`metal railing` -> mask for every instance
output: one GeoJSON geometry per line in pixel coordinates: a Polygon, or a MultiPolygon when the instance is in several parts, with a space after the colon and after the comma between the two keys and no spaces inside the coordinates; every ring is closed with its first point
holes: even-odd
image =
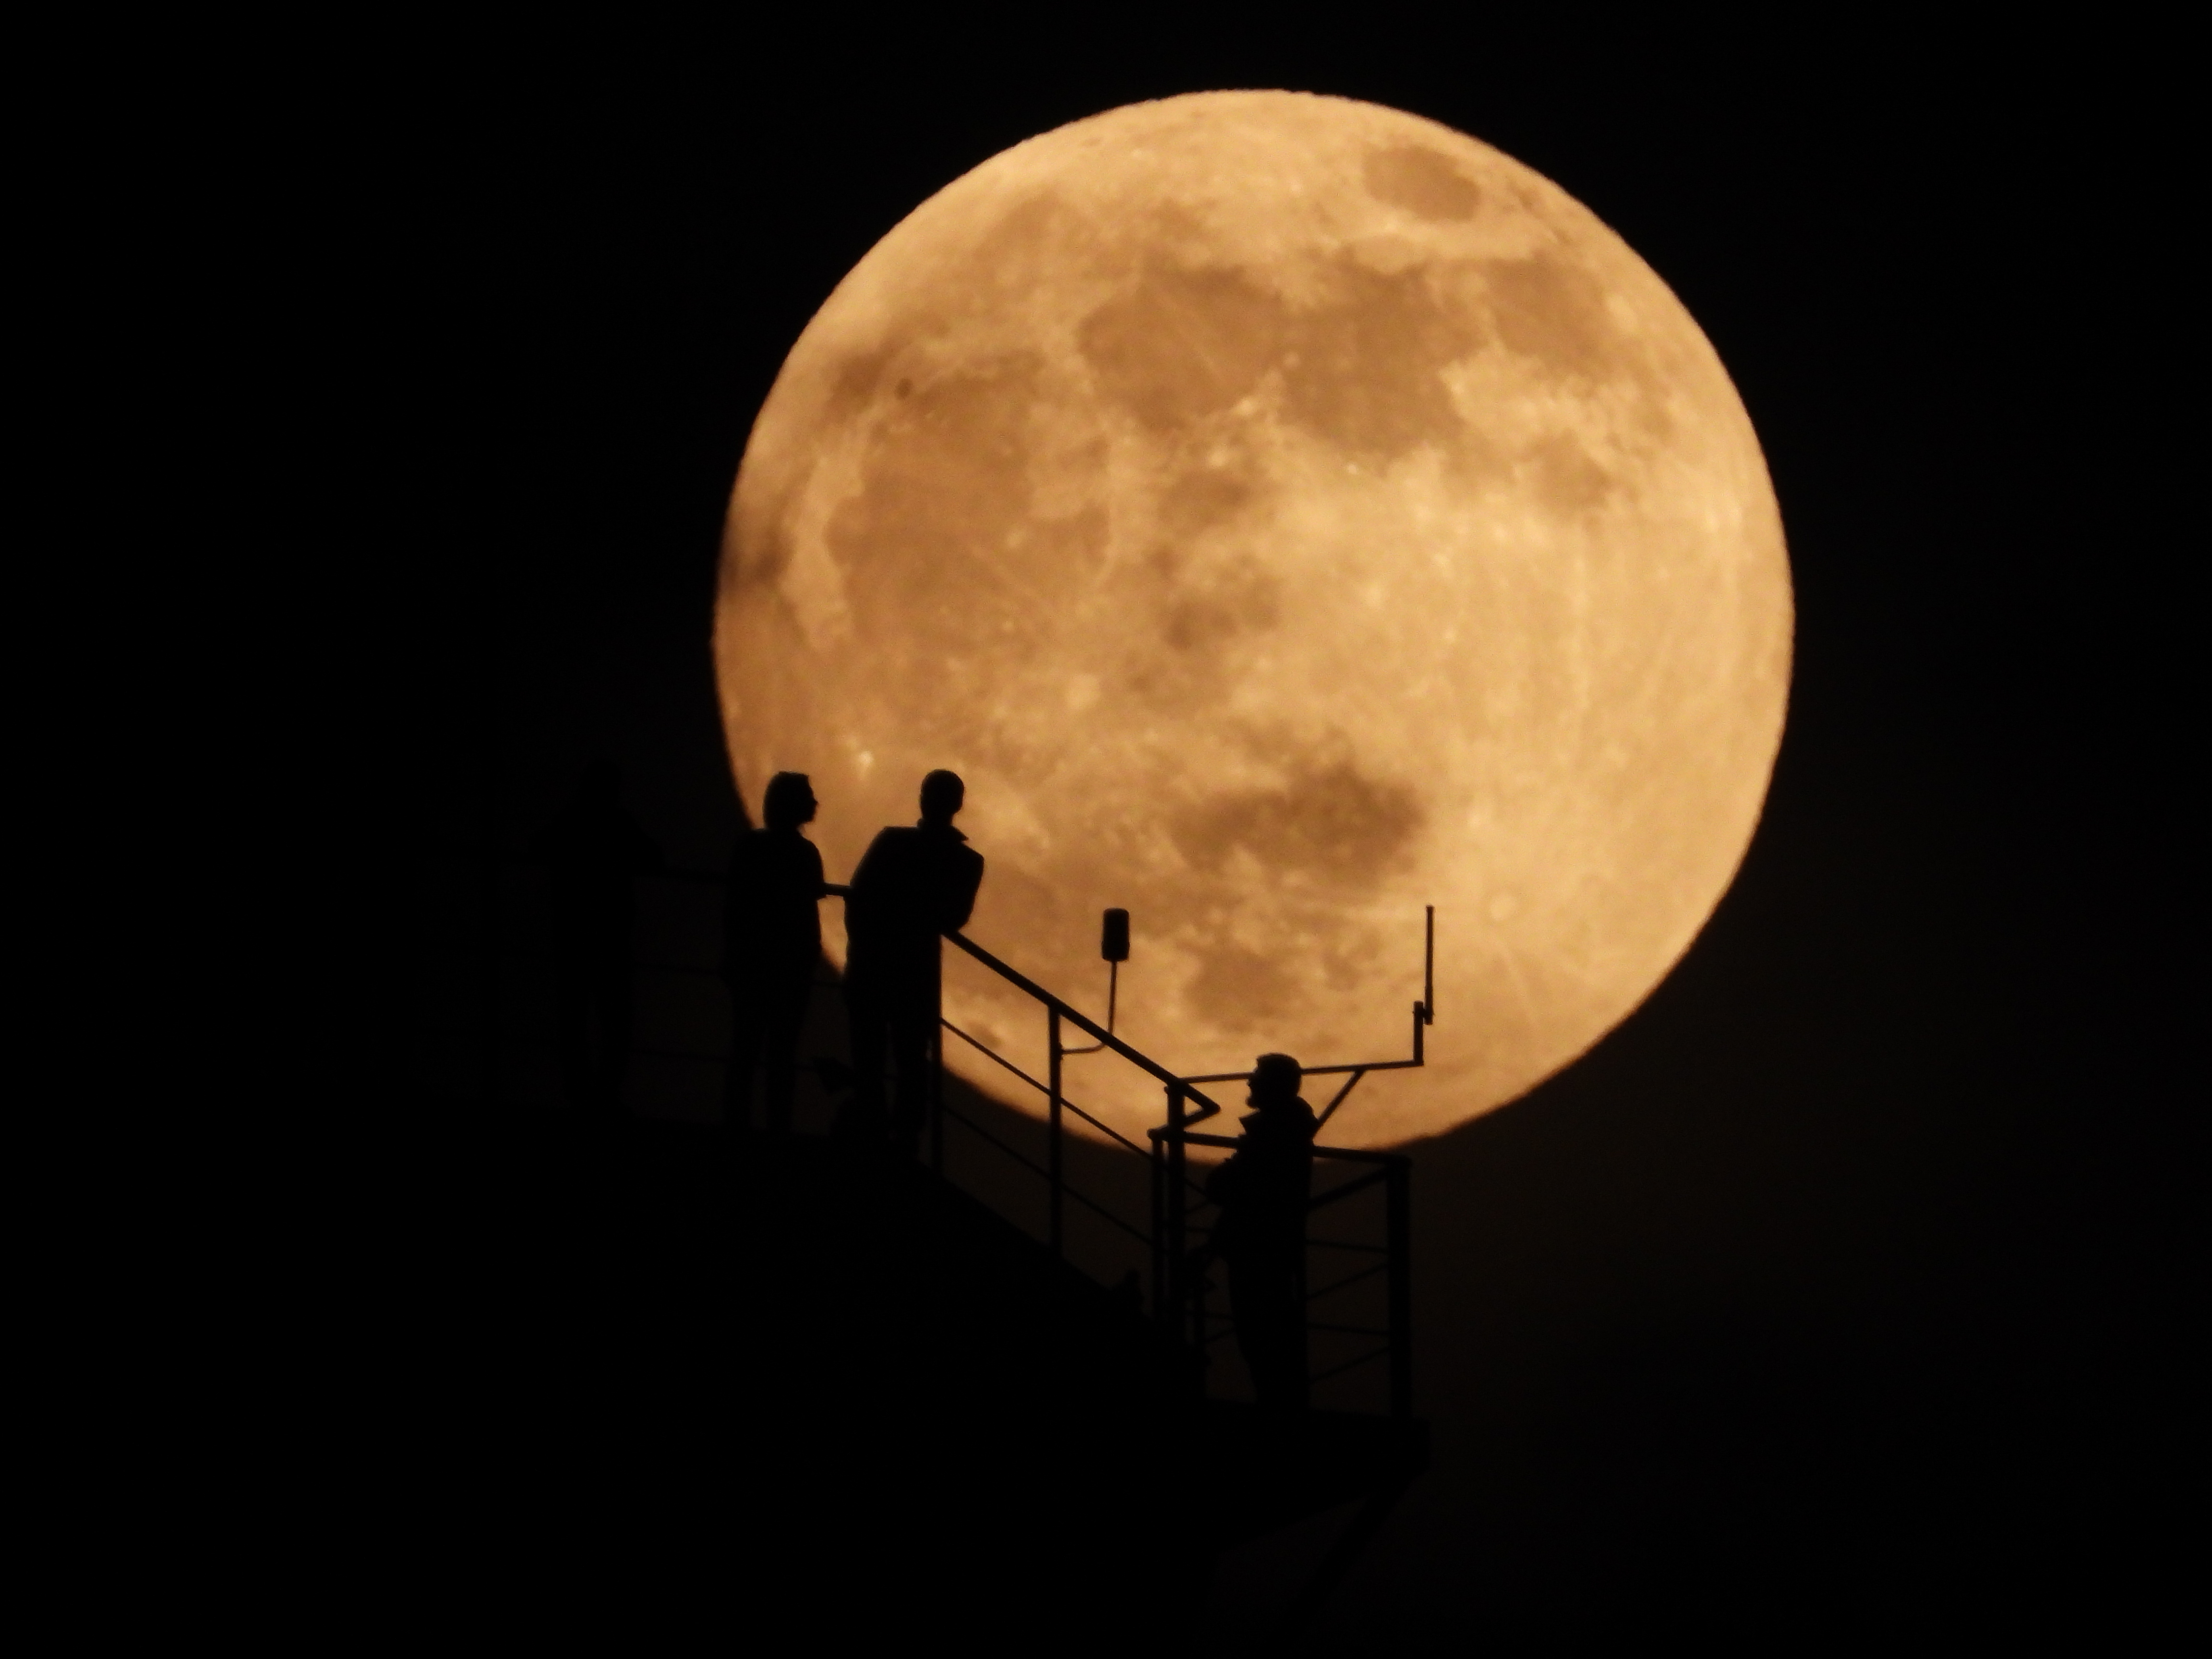
{"type": "MultiPolygon", "coordinates": [[[[949,1121],[1043,1183],[1046,1204],[1042,1243],[1058,1257],[1067,1257],[1070,1205],[1092,1217],[1149,1261],[1151,1311],[1158,1322],[1202,1358],[1234,1331],[1231,1320],[1212,1308],[1211,1199],[1190,1170],[1190,1148],[1234,1150],[1238,1139],[1196,1129],[1224,1109],[1200,1085],[1246,1080],[1248,1072],[1178,1075],[960,933],[944,935],[955,948],[1039,1005],[1046,1019],[1046,1075],[1039,1079],[939,1012],[927,1122],[928,1162],[934,1173],[946,1176],[945,1125],[949,1121]],[[946,1103],[943,1085],[946,1033],[1044,1099],[1043,1159],[1033,1158],[976,1117],[946,1103]],[[1164,1090],[1167,1118],[1139,1144],[1069,1097],[1063,1068],[1069,1054],[1112,1053],[1147,1075],[1164,1090]],[[1072,1119],[1147,1166],[1149,1213],[1133,1218],[1069,1180],[1066,1141],[1072,1119]],[[1064,1039],[1070,1027],[1091,1041],[1072,1049],[1064,1039]]],[[[1375,1344],[1310,1372],[1316,1385],[1387,1359],[1389,1414],[1401,1420],[1411,1415],[1410,1159],[1401,1154],[1315,1144],[1311,1149],[1317,1164],[1358,1170],[1309,1200],[1309,1217],[1332,1214],[1362,1194],[1379,1189],[1384,1203],[1379,1241],[1315,1237],[1310,1224],[1307,1253],[1354,1260],[1352,1270],[1305,1292],[1309,1333],[1375,1340],[1375,1344]],[[1346,1324],[1313,1317],[1311,1308],[1380,1278],[1384,1293],[1380,1324],[1346,1324]]],[[[1316,1117],[1318,1133],[1369,1073],[1425,1066],[1425,1029],[1433,1022],[1433,907],[1425,916],[1424,997],[1413,1006],[1411,1058],[1304,1067],[1305,1077],[1342,1076],[1346,1080],[1316,1117]]],[[[488,989],[484,1087],[497,1091],[500,1050],[510,1040],[500,1028],[497,991],[488,989]]],[[[516,945],[499,919],[502,907],[488,893],[487,949],[493,960],[540,954],[516,945]]],[[[659,872],[663,882],[698,890],[720,888],[723,878],[710,872],[672,869],[659,872]]],[[[641,970],[685,976],[720,976],[703,963],[640,962],[641,970]]],[[[726,1053],[668,1053],[671,1060],[727,1063],[726,1053]]],[[[832,884],[829,896],[845,898],[848,889],[832,884]]],[[[486,858],[486,868],[511,860],[486,858]]]]}
{"type": "MultiPolygon", "coordinates": [[[[1235,1149],[1239,1140],[1194,1128],[1223,1109],[1199,1085],[1249,1079],[1249,1072],[1179,1076],[961,933],[945,935],[954,946],[1043,1007],[1047,1020],[1047,1077],[1038,1079],[939,1013],[940,1075],[943,1032],[948,1031],[1046,1098],[1046,1159],[1041,1166],[944,1103],[941,1080],[932,1105],[932,1166],[943,1172],[942,1121],[950,1115],[1046,1182],[1048,1193],[1046,1244],[1064,1256],[1067,1207],[1071,1199],[1149,1248],[1152,1267],[1152,1303],[1156,1320],[1202,1356],[1234,1327],[1209,1310],[1212,1228],[1199,1219],[1212,1202],[1189,1170],[1189,1147],[1235,1149]],[[1063,1060],[1069,1053],[1111,1051],[1152,1077],[1165,1091],[1167,1122],[1149,1131],[1146,1149],[1070,1101],[1064,1087],[1063,1060]],[[1068,1182],[1065,1152],[1070,1115],[1150,1165],[1150,1224],[1143,1230],[1068,1182]],[[1088,1049],[1071,1050],[1063,1039],[1070,1025],[1093,1039],[1088,1049]]],[[[1410,1159],[1402,1154],[1316,1145],[1312,1155],[1320,1163],[1366,1167],[1364,1172],[1338,1182],[1309,1200],[1309,1217],[1379,1187],[1385,1200],[1381,1243],[1307,1237],[1307,1250],[1380,1255],[1382,1260],[1314,1290],[1303,1288],[1309,1334],[1376,1338],[1380,1343],[1309,1376],[1310,1385],[1387,1359],[1389,1413],[1402,1420],[1412,1413],[1410,1159]],[[1379,1276],[1384,1279],[1385,1304],[1381,1325],[1346,1325],[1313,1319],[1311,1305],[1379,1276]]],[[[1433,907],[1425,917],[1424,1000],[1413,1006],[1411,1058],[1304,1067],[1305,1076],[1342,1075],[1346,1079],[1318,1117],[1316,1129],[1328,1122],[1368,1073],[1425,1066],[1425,1029],[1433,1022],[1433,907]]]]}
{"type": "MultiPolygon", "coordinates": [[[[1381,1245],[1307,1236],[1308,1261],[1315,1249],[1383,1256],[1383,1261],[1351,1272],[1317,1290],[1309,1288],[1302,1272],[1301,1297],[1306,1307],[1382,1274],[1385,1279],[1386,1310],[1382,1326],[1346,1325],[1307,1318],[1307,1332],[1380,1339],[1380,1344],[1308,1374],[1309,1387],[1387,1358],[1389,1414],[1398,1420],[1411,1417],[1410,1160],[1405,1155],[1316,1145],[1311,1151],[1317,1160],[1375,1166],[1309,1200],[1308,1216],[1380,1185],[1385,1194],[1385,1240],[1381,1245]]],[[[1165,1305],[1175,1310],[1180,1336],[1203,1352],[1233,1331],[1232,1322],[1210,1311],[1211,1281],[1205,1271],[1206,1247],[1190,1248],[1190,1208],[1160,1229],[1162,1270],[1171,1274],[1181,1263],[1181,1277],[1170,1282],[1165,1305]]],[[[1239,1144],[1235,1138],[1164,1129],[1153,1131],[1156,1144],[1165,1146],[1196,1145],[1231,1149],[1239,1144]]],[[[1163,1160],[1168,1166],[1155,1189],[1173,1192],[1178,1182],[1174,1160],[1163,1160]]],[[[1203,1199],[1204,1188],[1188,1183],[1203,1199]]]]}

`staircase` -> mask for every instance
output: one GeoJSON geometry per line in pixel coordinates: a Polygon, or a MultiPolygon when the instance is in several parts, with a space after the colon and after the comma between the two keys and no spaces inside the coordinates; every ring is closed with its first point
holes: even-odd
{"type": "MultiPolygon", "coordinates": [[[[510,1115],[482,1144],[456,1207],[477,1236],[456,1363],[465,1379],[432,1434],[466,1465],[454,1553],[539,1607],[613,1583],[629,1587],[612,1616],[732,1638],[759,1632],[758,1608],[805,1609],[814,1640],[943,1633],[1058,1648],[1144,1644],[1173,1651],[1191,1630],[1219,1552],[1321,1511],[1364,1500],[1289,1614],[1316,1607],[1426,1457],[1426,1427],[1410,1414],[1403,1158],[1337,1150],[1352,1180],[1316,1182],[1316,1211],[1360,1190],[1389,1191],[1385,1235],[1364,1244],[1338,1237],[1355,1279],[1388,1280],[1388,1318],[1349,1367],[1389,1368],[1376,1409],[1270,1418],[1231,1399],[1208,1398],[1208,1360],[1231,1335],[1202,1265],[1203,1200],[1182,1157],[1211,1106],[1195,1079],[1176,1079],[963,939],[951,941],[1031,991],[1048,1010],[1055,1055],[1065,1023],[1162,1079],[1168,1121],[1139,1154],[1151,1164],[1152,1214],[1115,1223],[1151,1256],[1150,1284],[1107,1286],[1069,1262],[1060,1221],[1069,1203],[1090,1201],[1071,1182],[1056,1063],[1040,1157],[994,1137],[957,1088],[940,1101],[922,1164],[875,1145],[799,1134],[784,1141],[643,1117],[592,1123],[539,1112],[510,1115]],[[1050,1190],[1034,1235],[941,1174],[947,1141],[972,1132],[1050,1190]]],[[[1344,1097],[1367,1071],[1419,1061],[1425,1004],[1415,1007],[1415,1060],[1345,1066],[1344,1097]]]]}
{"type": "Polygon", "coordinates": [[[1143,1642],[1173,1649],[1193,1623],[1215,1554],[1230,1545],[1358,1498],[1386,1498],[1422,1467],[1422,1425],[1334,1412],[1267,1421],[1248,1407],[1200,1399],[1193,1355],[1154,1321],[1055,1258],[1048,1248],[926,1170],[874,1148],[807,1138],[732,1151],[717,1132],[652,1122],[554,1126],[501,1136],[503,1167],[476,1200],[489,1237],[455,1413],[434,1432],[461,1458],[477,1522],[453,1547],[527,1599],[626,1583],[652,1619],[738,1638],[758,1606],[807,1607],[823,1641],[928,1630],[1048,1644],[1143,1642]]]}

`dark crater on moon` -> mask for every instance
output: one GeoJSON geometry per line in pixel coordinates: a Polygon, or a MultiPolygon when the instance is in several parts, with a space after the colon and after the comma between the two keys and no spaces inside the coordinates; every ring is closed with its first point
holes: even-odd
{"type": "Polygon", "coordinates": [[[1191,1006],[1207,1019],[1231,1030],[1258,1030],[1297,1004],[1297,979],[1277,957],[1230,943],[1216,943],[1200,952],[1200,967],[1184,989],[1191,1006]]]}
{"type": "MultiPolygon", "coordinates": [[[[1351,455],[1388,461],[1427,442],[1454,443],[1462,426],[1440,371],[1482,346],[1485,332],[1473,312],[1441,298],[1429,266],[1379,273],[1345,253],[1332,259],[1323,271],[1324,302],[1296,311],[1237,269],[1147,266],[1130,289],[1091,312],[1078,331],[1080,348],[1103,392],[1155,434],[1178,433],[1230,410],[1278,371],[1286,417],[1351,455]]],[[[1516,318],[1528,307],[1516,289],[1516,318]]]]}
{"type": "Polygon", "coordinates": [[[1368,192],[1377,199],[1433,222],[1464,221],[1472,218],[1480,203],[1481,192],[1444,155],[1422,145],[1401,145],[1370,155],[1363,165],[1363,179],[1368,192]]]}
{"type": "Polygon", "coordinates": [[[1170,835],[1185,858],[1200,872],[1218,872],[1240,848],[1263,866],[1295,879],[1319,882],[1348,896],[1364,894],[1406,862],[1424,822],[1425,811],[1413,791],[1402,784],[1368,775],[1346,759],[1302,763],[1279,787],[1226,793],[1185,807],[1170,820],[1170,835]]]}
{"type": "Polygon", "coordinates": [[[1284,366],[1286,409],[1292,419],[1342,450],[1381,459],[1395,459],[1426,441],[1449,442],[1462,426],[1440,371],[1479,348],[1482,341],[1470,319],[1454,315],[1438,302],[1424,266],[1384,276],[1346,257],[1335,261],[1330,275],[1331,302],[1297,315],[1292,330],[1294,349],[1284,366]]]}
{"type": "Polygon", "coordinates": [[[1079,347],[1107,393],[1129,409],[1141,423],[1156,430],[1170,430],[1228,409],[1250,392],[1281,355],[1285,321],[1283,303],[1232,268],[1189,270],[1155,264],[1146,267],[1133,287],[1091,312],[1079,331],[1079,347]]]}
{"type": "Polygon", "coordinates": [[[1606,309],[1604,291],[1596,277],[1574,263],[1546,253],[1522,260],[1493,262],[1486,267],[1488,294],[1498,338],[1511,350],[1537,358],[1548,365],[1594,380],[1606,379],[1620,355],[1617,331],[1606,309]]]}

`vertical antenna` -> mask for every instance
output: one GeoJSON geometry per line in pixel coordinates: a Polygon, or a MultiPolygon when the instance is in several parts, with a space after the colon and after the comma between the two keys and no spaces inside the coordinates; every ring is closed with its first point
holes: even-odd
{"type": "Polygon", "coordinates": [[[1425,989],[1423,1003],[1425,1024],[1433,1024],[1434,1013],[1433,967],[1434,948],[1434,905],[1425,906],[1425,989]]]}

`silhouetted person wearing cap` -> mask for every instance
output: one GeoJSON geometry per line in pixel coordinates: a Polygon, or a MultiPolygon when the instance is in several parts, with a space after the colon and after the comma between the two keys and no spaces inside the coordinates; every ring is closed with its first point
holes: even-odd
{"type": "Polygon", "coordinates": [[[634,878],[661,868],[659,853],[619,805],[619,772],[611,762],[600,761],[585,769],[575,800],[540,836],[536,850],[549,861],[550,917],[556,979],[557,1038],[566,1094],[573,1105],[617,1113],[630,1053],[633,1001],[631,933],[635,916],[634,878]]]}
{"type": "Polygon", "coordinates": [[[846,983],[856,1081],[849,1129],[874,1132],[885,1121],[884,1066],[887,1048],[897,1073],[896,1116],[890,1127],[897,1142],[911,1151],[924,1124],[931,1088],[930,1058],[939,1017],[939,938],[968,921],[983,874],[984,861],[951,823],[964,802],[964,786],[957,775],[940,769],[928,774],[921,788],[921,819],[915,827],[889,827],[879,832],[853,876],[846,908],[849,950],[846,983]]]}
{"type": "Polygon", "coordinates": [[[1243,1118],[1237,1150],[1206,1180],[1206,1194],[1220,1208],[1211,1243],[1228,1267],[1232,1319],[1260,1405],[1272,1410],[1303,1410],[1308,1397],[1304,1256],[1316,1116],[1299,1094],[1303,1069],[1288,1054],[1260,1055],[1249,1085],[1253,1113],[1243,1118]]]}
{"type": "Polygon", "coordinates": [[[818,805],[806,775],[784,771],[771,778],[762,799],[765,828],[741,831],[733,850],[726,892],[724,969],[732,998],[733,1037],[726,1087],[726,1126],[736,1132],[749,1123],[752,1079],[757,1070],[764,1075],[764,1108],[768,1133],[781,1138],[790,1132],[798,1047],[822,950],[818,902],[826,892],[821,854],[800,830],[815,817],[818,805]]]}

